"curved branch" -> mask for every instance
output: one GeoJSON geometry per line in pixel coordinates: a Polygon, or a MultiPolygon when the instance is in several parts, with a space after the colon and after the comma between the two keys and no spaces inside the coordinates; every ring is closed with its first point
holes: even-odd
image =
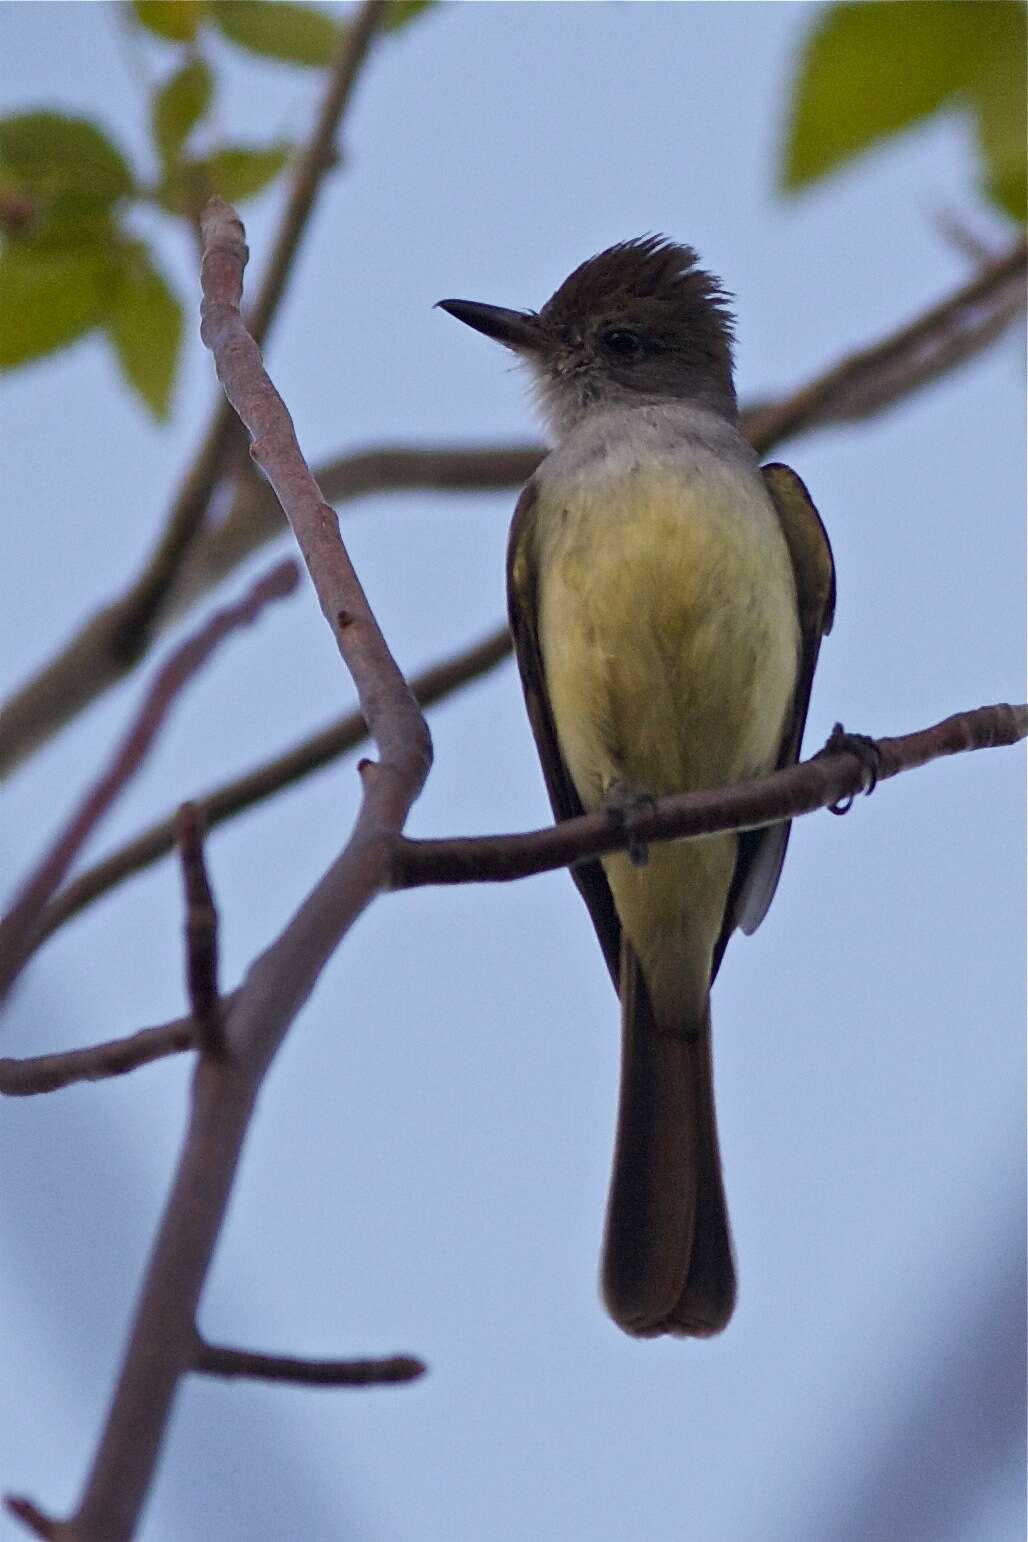
{"type": "Polygon", "coordinates": [[[187,985],[196,1042],[203,1053],[218,1056],[225,1054],[222,999],[218,981],[219,950],[218,945],[219,917],[205,862],[203,820],[195,804],[187,801],[179,808],[175,821],[186,912],[184,925],[187,985]]]}
{"type": "MultiPolygon", "coordinates": [[[[508,881],[574,864],[628,847],[632,841],[648,842],[755,829],[836,805],[868,789],[870,775],[866,758],[849,749],[828,748],[810,759],[745,784],[661,798],[626,822],[601,813],[578,817],[547,828],[513,835],[428,840],[399,839],[393,856],[393,887],[398,889],[433,884],[508,881]]],[[[905,736],[875,740],[880,782],[948,755],[1014,744],[1028,737],[1028,706],[999,704],[956,714],[931,727],[905,736]]]]}
{"type": "MultiPolygon", "coordinates": [[[[238,424],[229,404],[219,397],[201,445],[169,511],[162,534],[140,573],[121,597],[101,609],[78,630],[55,657],[7,701],[0,720],[0,773],[11,770],[100,694],[128,673],[149,649],[168,596],[206,516],[212,496],[226,468],[238,424]]],[[[381,24],[388,0],[366,0],[344,32],[314,129],[294,169],[291,189],[263,284],[254,307],[252,330],[259,343],[268,333],[321,182],[331,163],[331,145],[374,36],[381,24]]]]}

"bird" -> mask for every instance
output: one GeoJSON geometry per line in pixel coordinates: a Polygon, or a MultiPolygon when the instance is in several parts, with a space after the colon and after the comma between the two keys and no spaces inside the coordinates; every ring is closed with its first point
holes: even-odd
{"type": "MultiPolygon", "coordinates": [[[[836,591],[833,556],[824,526],[801,478],[783,463],[762,466],[740,427],[733,368],[734,324],[730,297],[693,248],[656,234],[619,242],[579,265],[538,312],[448,298],[439,308],[512,351],[527,366],[553,445],[520,494],[509,533],[507,565],[509,618],[527,709],[555,819],[602,811],[630,826],[633,813],[666,795],[741,783],[797,761],[821,639],[832,628],[836,591]]],[[[768,910],[781,873],[790,827],[783,822],[757,831],[641,844],[572,867],[621,1003],[621,1083],[601,1269],[602,1298],[614,1322],[629,1335],[710,1337],[726,1327],[736,1302],[736,1275],[715,1116],[709,995],[731,933],[754,931],[768,910]]]]}

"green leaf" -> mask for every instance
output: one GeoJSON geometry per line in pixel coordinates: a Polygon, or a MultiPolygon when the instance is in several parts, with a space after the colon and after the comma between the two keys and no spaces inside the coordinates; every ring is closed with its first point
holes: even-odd
{"type": "Polygon", "coordinates": [[[977,118],[979,147],[983,162],[985,191],[992,201],[1021,223],[1028,219],[1028,193],[1025,145],[1028,106],[1024,62],[1028,48],[1028,28],[1025,8],[1016,2],[979,6],[979,12],[987,11],[982,68],[972,92],[977,118]]]}
{"type": "Polygon", "coordinates": [[[110,305],[117,268],[116,257],[108,243],[56,248],[9,242],[0,254],[0,368],[8,369],[65,346],[103,321],[110,305]]]}
{"type": "Polygon", "coordinates": [[[92,120],[45,112],[32,112],[0,119],[0,181],[47,195],[72,194],[83,203],[106,206],[133,191],[134,181],[128,162],[92,120]]]}
{"type": "Polygon", "coordinates": [[[260,193],[277,177],[292,155],[293,145],[281,144],[262,148],[248,145],[227,145],[202,159],[180,161],[167,175],[157,194],[158,202],[173,214],[183,214],[192,219],[197,217],[207,200],[217,192],[231,203],[239,203],[260,193]]]}
{"type": "Polygon", "coordinates": [[[391,32],[400,30],[419,15],[435,4],[437,0],[389,0],[384,15],[383,30],[391,32]]]}
{"type": "Polygon", "coordinates": [[[225,146],[207,158],[205,166],[211,182],[212,190],[230,202],[242,201],[258,194],[277,177],[289,161],[292,149],[287,143],[265,147],[225,146]]]}
{"type": "Polygon", "coordinates": [[[210,11],[213,20],[227,38],[238,45],[258,54],[309,67],[321,67],[329,63],[334,53],[340,33],[338,25],[324,12],[285,0],[211,0],[210,11]]]}
{"type": "Polygon", "coordinates": [[[194,41],[197,32],[202,7],[198,0],[134,0],[134,9],[139,22],[152,32],[168,40],[179,42],[194,41]]]}
{"type": "Polygon", "coordinates": [[[125,267],[121,282],[116,289],[106,326],[124,375],[159,420],[167,418],[178,361],[183,327],[183,308],[154,264],[144,243],[134,243],[125,250],[125,267]]]}
{"type": "Polygon", "coordinates": [[[196,58],[179,69],[156,93],[152,107],[153,136],[164,164],[174,163],[193,130],[209,109],[213,88],[212,72],[204,61],[196,58]]]}
{"type": "Polygon", "coordinates": [[[792,117],[781,178],[786,188],[795,188],[820,177],[880,139],[937,110],[948,99],[967,88],[978,68],[983,42],[983,13],[993,9],[992,0],[940,4],[933,0],[860,0],[831,7],[817,22],[807,42],[794,92],[792,117]]]}

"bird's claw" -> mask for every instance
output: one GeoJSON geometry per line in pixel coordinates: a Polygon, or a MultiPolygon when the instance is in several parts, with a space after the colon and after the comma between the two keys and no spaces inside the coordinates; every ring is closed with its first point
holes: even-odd
{"type": "MultiPolygon", "coordinates": [[[[870,796],[876,787],[882,770],[882,756],[876,740],[868,735],[848,732],[841,723],[836,723],[824,746],[813,758],[818,758],[835,753],[847,751],[856,756],[867,772],[867,783],[863,790],[865,796],[870,796]]],[[[854,795],[850,795],[828,806],[829,812],[840,816],[849,812],[854,801],[854,795]]]]}
{"type": "MultiPolygon", "coordinates": [[[[621,827],[629,827],[634,815],[642,811],[649,811],[655,806],[656,800],[652,794],[631,792],[622,782],[613,782],[606,788],[606,809],[608,817],[613,823],[621,827]]],[[[630,834],[627,853],[633,867],[645,867],[648,863],[648,842],[630,834]]]]}

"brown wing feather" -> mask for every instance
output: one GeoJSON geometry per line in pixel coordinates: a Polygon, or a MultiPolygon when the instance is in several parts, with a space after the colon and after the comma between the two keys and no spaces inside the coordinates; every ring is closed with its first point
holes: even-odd
{"type": "MultiPolygon", "coordinates": [[[[780,462],[761,467],[765,484],[774,504],[791,557],[797,591],[801,639],[801,662],[793,708],[783,739],[777,766],[781,768],[798,760],[821,639],[831,630],[836,602],[835,568],[827,532],[801,478],[790,468],[780,462]]],[[[730,933],[738,926],[748,934],[756,930],[770,906],[782,869],[791,826],[787,822],[740,837],[740,854],[726,915],[726,923],[715,953],[715,974],[730,933]]]]}
{"type": "MultiPolygon", "coordinates": [[[[561,755],[549,701],[538,637],[538,586],[535,535],[535,508],[537,495],[534,483],[529,481],[519,498],[510,530],[507,561],[507,581],[509,618],[526,704],[554,816],[558,821],[576,817],[584,812],[568,770],[561,755]]],[[[621,929],[609,888],[600,863],[593,861],[574,866],[570,872],[586,904],[617,990],[621,929]]]]}

